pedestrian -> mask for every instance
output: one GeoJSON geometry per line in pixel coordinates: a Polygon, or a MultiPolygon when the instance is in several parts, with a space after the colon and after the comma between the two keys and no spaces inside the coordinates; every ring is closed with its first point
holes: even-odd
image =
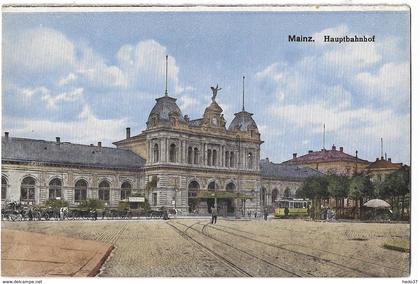
{"type": "Polygon", "coordinates": [[[217,208],[214,207],[216,206],[212,206],[211,211],[212,219],[211,223],[214,224],[216,224],[217,220],[217,208]]]}
{"type": "Polygon", "coordinates": [[[95,209],[92,210],[93,220],[96,221],[97,219],[97,210],[95,209]]]}
{"type": "Polygon", "coordinates": [[[287,206],[284,210],[285,217],[288,218],[289,214],[289,209],[287,206]]]}
{"type": "Polygon", "coordinates": [[[60,218],[60,220],[64,220],[64,209],[65,208],[61,207],[59,212],[60,218]]]}
{"type": "Polygon", "coordinates": [[[265,206],[264,211],[263,215],[264,213],[264,220],[267,220],[268,212],[267,208],[265,206]]]}
{"type": "Polygon", "coordinates": [[[248,213],[248,218],[251,218],[251,211],[249,209],[247,213],[248,213]]]}
{"type": "Polygon", "coordinates": [[[254,217],[257,218],[257,211],[254,212],[254,217]]]}

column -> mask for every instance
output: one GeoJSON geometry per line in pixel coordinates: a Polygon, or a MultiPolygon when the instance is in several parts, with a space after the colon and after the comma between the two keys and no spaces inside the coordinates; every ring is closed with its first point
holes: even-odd
{"type": "Polygon", "coordinates": [[[202,162],[204,162],[204,166],[207,166],[207,157],[208,159],[207,154],[207,143],[204,143],[204,147],[203,154],[204,161],[202,162]]]}

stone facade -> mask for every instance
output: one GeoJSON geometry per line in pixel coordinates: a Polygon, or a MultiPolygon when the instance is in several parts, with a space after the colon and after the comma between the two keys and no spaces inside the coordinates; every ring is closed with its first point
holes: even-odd
{"type": "Polygon", "coordinates": [[[147,128],[138,135],[132,136],[128,127],[126,139],[114,143],[117,148],[71,144],[67,142],[61,143],[58,137],[56,142],[10,137],[6,134],[2,139],[2,199],[10,201],[19,200],[37,204],[41,204],[54,195],[54,186],[61,188],[60,198],[67,200],[71,206],[77,205],[79,199],[103,199],[108,207],[116,207],[121,200],[127,198],[122,191],[124,186],[129,186],[131,195],[137,193],[145,196],[154,210],[163,206],[175,208],[183,214],[207,214],[212,205],[218,206],[222,215],[241,215],[248,211],[259,211],[266,207],[272,206],[274,200],[285,195],[292,196],[307,176],[321,174],[317,171],[295,166],[286,166],[272,163],[267,160],[260,161],[260,149],[262,142],[257,126],[250,113],[244,109],[237,113],[228,128],[221,108],[214,97],[200,119],[190,120],[188,116],[183,116],[174,98],[166,95],[157,99],[146,124],[147,128]],[[154,179],[157,184],[151,188],[146,185],[154,179]]]}

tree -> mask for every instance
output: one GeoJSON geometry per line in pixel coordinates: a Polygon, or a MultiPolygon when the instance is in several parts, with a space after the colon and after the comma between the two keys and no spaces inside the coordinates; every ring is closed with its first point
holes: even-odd
{"type": "Polygon", "coordinates": [[[96,199],[89,199],[85,201],[83,201],[81,202],[78,207],[80,208],[92,210],[93,209],[104,209],[105,206],[104,201],[96,199]]]}
{"type": "Polygon", "coordinates": [[[338,208],[338,203],[337,205],[338,200],[340,200],[341,206],[340,205],[341,211],[341,216],[343,210],[342,210],[344,206],[344,198],[348,196],[349,190],[349,179],[347,176],[341,175],[330,175],[326,178],[328,178],[328,191],[330,194],[330,196],[334,197],[336,201],[336,208],[338,208]]]}
{"type": "Polygon", "coordinates": [[[362,216],[362,206],[365,200],[372,197],[374,194],[374,187],[370,179],[370,177],[365,174],[358,174],[360,175],[353,176],[350,180],[348,197],[356,201],[356,207],[358,207],[360,219],[362,216]]]}
{"type": "Polygon", "coordinates": [[[384,181],[379,184],[379,194],[381,198],[385,199],[389,198],[391,201],[391,207],[393,211],[396,206],[395,214],[397,218],[404,216],[405,197],[410,191],[410,171],[408,167],[396,171],[386,176],[384,181]],[[402,202],[400,207],[400,199],[402,202]]]}
{"type": "Polygon", "coordinates": [[[327,189],[328,185],[328,181],[326,176],[312,176],[305,179],[303,184],[300,190],[299,195],[305,198],[311,199],[312,203],[312,207],[314,210],[314,217],[319,219],[320,215],[321,199],[325,198],[329,198],[329,194],[327,189]]]}

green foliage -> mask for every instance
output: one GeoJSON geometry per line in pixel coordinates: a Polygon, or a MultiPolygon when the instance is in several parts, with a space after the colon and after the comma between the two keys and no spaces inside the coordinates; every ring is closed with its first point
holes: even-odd
{"type": "Polygon", "coordinates": [[[118,205],[118,209],[121,210],[125,210],[130,208],[130,206],[129,202],[124,201],[120,201],[118,205]]]}
{"type": "Polygon", "coordinates": [[[330,195],[334,197],[341,198],[347,197],[347,196],[349,192],[349,179],[347,176],[341,175],[330,175],[326,177],[328,180],[328,191],[330,195]]]}
{"type": "Polygon", "coordinates": [[[384,181],[379,184],[379,195],[384,198],[391,197],[400,196],[404,196],[409,193],[410,189],[410,174],[409,170],[402,169],[392,173],[386,177],[384,181]]]}
{"type": "Polygon", "coordinates": [[[67,207],[68,207],[68,202],[64,200],[60,199],[59,200],[55,199],[51,199],[47,200],[45,205],[48,207],[56,208],[67,207]]]}
{"type": "Polygon", "coordinates": [[[291,189],[288,187],[287,186],[284,192],[284,197],[286,198],[291,197],[291,189]]]}
{"type": "Polygon", "coordinates": [[[88,199],[88,200],[80,202],[78,208],[87,209],[104,209],[105,206],[103,201],[102,200],[94,199],[88,199]]]}
{"type": "Polygon", "coordinates": [[[302,197],[312,199],[316,199],[327,198],[329,197],[329,193],[327,189],[328,185],[328,181],[326,177],[327,176],[313,176],[306,179],[305,180],[299,193],[302,197]]]}

